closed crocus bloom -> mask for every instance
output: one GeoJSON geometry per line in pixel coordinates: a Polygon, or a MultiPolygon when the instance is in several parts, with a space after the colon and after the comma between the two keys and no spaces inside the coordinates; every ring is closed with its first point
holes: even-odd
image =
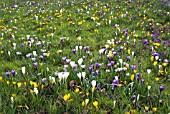
{"type": "Polygon", "coordinates": [[[82,65],[83,59],[81,57],[78,61],[78,64],[81,65],[82,65]]]}
{"type": "Polygon", "coordinates": [[[151,69],[147,69],[148,76],[151,72],[151,69]]]}
{"type": "Polygon", "coordinates": [[[158,111],[157,110],[157,107],[153,107],[152,110],[154,112],[158,111]]]}
{"type": "Polygon", "coordinates": [[[160,91],[162,91],[164,90],[164,86],[160,86],[159,90],[160,88],[160,91]]]}
{"type": "Polygon", "coordinates": [[[15,70],[12,70],[11,73],[13,76],[17,73],[16,72],[15,70]]]}
{"type": "Polygon", "coordinates": [[[96,80],[93,80],[91,83],[93,88],[95,88],[96,84],[96,80]]]}
{"type": "Polygon", "coordinates": [[[25,66],[21,68],[22,72],[22,74],[25,74],[25,66]]]}
{"type": "Polygon", "coordinates": [[[85,79],[86,72],[82,72],[82,78],[85,79]]]}
{"type": "Polygon", "coordinates": [[[6,76],[9,77],[10,76],[10,72],[6,72],[6,76]]]}
{"type": "Polygon", "coordinates": [[[81,74],[80,71],[77,75],[80,80],[81,80],[81,74]]]}
{"type": "Polygon", "coordinates": [[[98,102],[96,101],[94,101],[93,104],[95,107],[96,108],[98,108],[98,102]]]}

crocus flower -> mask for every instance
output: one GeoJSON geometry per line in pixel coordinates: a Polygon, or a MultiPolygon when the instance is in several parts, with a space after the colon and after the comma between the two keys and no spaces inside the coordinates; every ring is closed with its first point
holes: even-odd
{"type": "Polygon", "coordinates": [[[17,73],[16,72],[15,70],[12,70],[11,73],[13,76],[17,73]]]}
{"type": "Polygon", "coordinates": [[[91,83],[93,88],[95,88],[96,84],[96,80],[92,80],[92,82],[91,83]]]}
{"type": "Polygon", "coordinates": [[[95,107],[96,108],[98,109],[98,102],[96,101],[94,101],[93,104],[95,107]]]}
{"type": "Polygon", "coordinates": [[[140,79],[140,73],[136,73],[137,79],[140,79]]]}
{"type": "Polygon", "coordinates": [[[42,81],[42,83],[46,83],[46,78],[43,78],[42,81]]]}
{"type": "Polygon", "coordinates": [[[148,76],[151,72],[151,69],[147,69],[148,76]]]}
{"type": "Polygon", "coordinates": [[[162,91],[164,90],[164,86],[160,86],[159,90],[160,88],[160,91],[162,91]]]}
{"type": "Polygon", "coordinates": [[[6,72],[6,76],[9,77],[10,76],[10,72],[6,72]]]}
{"type": "Polygon", "coordinates": [[[34,65],[36,67],[38,67],[38,62],[35,62],[34,65]]]}
{"type": "Polygon", "coordinates": [[[21,68],[22,72],[22,74],[25,74],[25,66],[21,68]]]}
{"type": "Polygon", "coordinates": [[[83,58],[81,58],[78,60],[78,64],[81,65],[83,61],[83,58]]]}

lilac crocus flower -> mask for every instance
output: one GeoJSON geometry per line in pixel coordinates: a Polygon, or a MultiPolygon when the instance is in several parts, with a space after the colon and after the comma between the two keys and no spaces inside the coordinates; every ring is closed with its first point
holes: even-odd
{"type": "Polygon", "coordinates": [[[96,70],[95,72],[97,76],[98,75],[100,74],[100,70],[96,70]]]}
{"type": "Polygon", "coordinates": [[[115,64],[115,63],[116,62],[112,61],[110,62],[113,67],[115,64]]]}
{"type": "Polygon", "coordinates": [[[38,62],[35,62],[34,65],[36,67],[38,67],[38,62]]]}
{"type": "Polygon", "coordinates": [[[141,79],[141,83],[144,84],[145,80],[143,79],[141,79]]]}
{"type": "Polygon", "coordinates": [[[46,78],[43,78],[42,81],[42,83],[46,83],[46,78]]]}
{"type": "Polygon", "coordinates": [[[108,63],[107,66],[109,68],[112,66],[111,63],[108,63]]]}
{"type": "Polygon", "coordinates": [[[88,68],[89,72],[92,72],[93,68],[94,67],[89,66],[91,67],[88,68]]]}
{"type": "Polygon", "coordinates": [[[6,76],[9,77],[10,76],[10,72],[6,72],[6,76]]]}
{"type": "Polygon", "coordinates": [[[66,61],[67,57],[62,57],[62,60],[65,61],[66,61]]]}

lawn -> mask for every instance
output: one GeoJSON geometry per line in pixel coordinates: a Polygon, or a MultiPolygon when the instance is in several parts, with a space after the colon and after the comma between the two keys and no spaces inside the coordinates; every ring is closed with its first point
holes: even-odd
{"type": "Polygon", "coordinates": [[[166,114],[170,113],[170,25],[170,0],[38,0],[0,0],[0,92],[0,114],[52,114],[141,114],[145,113],[158,114],[166,114]]]}

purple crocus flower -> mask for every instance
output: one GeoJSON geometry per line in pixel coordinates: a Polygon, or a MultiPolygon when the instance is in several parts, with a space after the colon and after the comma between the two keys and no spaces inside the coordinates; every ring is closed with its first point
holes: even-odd
{"type": "Polygon", "coordinates": [[[38,67],[38,62],[35,62],[34,65],[36,67],[38,67]]]}
{"type": "Polygon", "coordinates": [[[58,77],[58,71],[57,71],[54,73],[56,77],[57,75],[58,77]]]}
{"type": "Polygon", "coordinates": [[[101,64],[97,63],[96,64],[96,68],[100,68],[101,66],[101,64]]]}
{"type": "Polygon", "coordinates": [[[65,61],[66,61],[67,57],[62,57],[62,60],[65,61]]]}
{"type": "Polygon", "coordinates": [[[12,70],[11,73],[13,76],[17,73],[16,72],[15,70],[12,70]]]}
{"type": "Polygon", "coordinates": [[[141,79],[141,83],[144,84],[145,80],[143,79],[141,79]]]}
{"type": "Polygon", "coordinates": [[[9,77],[10,76],[10,72],[6,72],[6,76],[9,77]]]}
{"type": "Polygon", "coordinates": [[[87,51],[89,48],[89,46],[85,46],[84,49],[84,51],[87,51]]]}
{"type": "Polygon", "coordinates": [[[130,56],[127,56],[126,59],[128,62],[130,60],[130,56]]]}
{"type": "Polygon", "coordinates": [[[112,66],[111,63],[108,63],[107,66],[109,68],[112,66]]]}
{"type": "Polygon", "coordinates": [[[89,72],[92,72],[93,68],[94,67],[90,67],[88,68],[89,72]]]}
{"type": "Polygon", "coordinates": [[[46,83],[46,78],[43,78],[42,81],[42,83],[46,83]]]}
{"type": "Polygon", "coordinates": [[[164,90],[164,86],[160,86],[159,90],[160,88],[160,91],[162,91],[164,90]]]}
{"type": "Polygon", "coordinates": [[[136,99],[136,95],[133,95],[132,97],[132,101],[134,101],[136,99]]]}
{"type": "Polygon", "coordinates": [[[96,75],[95,74],[95,72],[92,72],[92,76],[96,75]]]}
{"type": "Polygon", "coordinates": [[[112,83],[115,85],[119,84],[119,81],[115,79],[115,81],[114,79],[112,83]]]}
{"type": "Polygon", "coordinates": [[[95,71],[96,75],[100,74],[100,70],[97,70],[95,71]]]}
{"type": "Polygon", "coordinates": [[[97,88],[98,90],[101,89],[101,85],[99,84],[97,84],[97,88]]]}
{"type": "Polygon", "coordinates": [[[110,62],[113,67],[115,64],[115,63],[116,62],[112,61],[110,62]]]}
{"type": "Polygon", "coordinates": [[[140,73],[136,73],[137,79],[140,79],[140,73]]]}
{"type": "Polygon", "coordinates": [[[71,51],[75,54],[76,53],[76,49],[74,49],[71,51]]]}

